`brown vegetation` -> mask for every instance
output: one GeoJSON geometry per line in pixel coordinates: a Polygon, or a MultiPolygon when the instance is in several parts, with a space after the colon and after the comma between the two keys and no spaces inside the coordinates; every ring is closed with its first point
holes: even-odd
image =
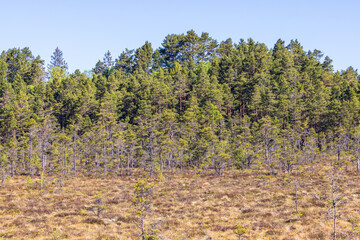
{"type": "MultiPolygon", "coordinates": [[[[147,227],[155,230],[160,239],[238,239],[234,231],[238,223],[248,231],[240,239],[332,239],[333,225],[329,200],[331,193],[331,185],[323,163],[311,169],[295,169],[291,178],[296,178],[299,185],[297,190],[298,206],[298,214],[296,209],[294,184],[290,184],[287,175],[269,175],[261,171],[246,171],[230,170],[219,176],[210,174],[199,176],[194,173],[173,174],[171,177],[153,178],[150,182],[156,185],[152,196],[153,204],[147,219],[147,227]]],[[[29,188],[25,177],[18,176],[8,180],[5,188],[0,189],[0,238],[7,239],[139,239],[140,235],[138,221],[132,201],[136,177],[111,178],[86,178],[66,179],[61,189],[49,182],[44,190],[37,187],[29,188]],[[99,217],[89,210],[98,194],[102,195],[104,209],[99,217]]],[[[359,221],[360,217],[359,176],[354,171],[342,172],[341,193],[342,199],[338,206],[337,233],[338,239],[360,239],[359,221]]],[[[134,175],[141,178],[141,172],[134,175]]],[[[33,181],[39,182],[40,178],[33,181]]]]}

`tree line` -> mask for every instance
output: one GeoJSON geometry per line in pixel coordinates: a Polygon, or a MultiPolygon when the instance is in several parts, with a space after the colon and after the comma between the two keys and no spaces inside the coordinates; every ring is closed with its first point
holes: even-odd
{"type": "Polygon", "coordinates": [[[168,171],[182,171],[191,168],[200,172],[213,171],[220,176],[226,168],[263,168],[273,172],[291,172],[294,166],[323,160],[331,156],[336,156],[336,163],[359,168],[359,143],[360,139],[359,110],[359,74],[351,67],[342,71],[334,71],[331,59],[318,50],[305,51],[297,40],[293,40],[287,45],[280,38],[270,50],[265,44],[249,39],[234,43],[230,38],[219,43],[206,33],[198,34],[191,30],[184,34],[168,34],[159,48],[154,50],[149,42],[134,50],[125,49],[114,61],[109,50],[91,71],[70,73],[60,49],[56,49],[46,70],[42,59],[33,55],[29,48],[12,48],[0,54],[0,166],[4,180],[6,175],[27,174],[33,176],[43,172],[61,177],[80,174],[91,175],[131,175],[134,169],[144,169],[151,176],[168,171]]]}

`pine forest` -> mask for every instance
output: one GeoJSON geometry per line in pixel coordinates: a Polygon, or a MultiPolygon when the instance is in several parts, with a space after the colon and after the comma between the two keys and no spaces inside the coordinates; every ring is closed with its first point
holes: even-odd
{"type": "Polygon", "coordinates": [[[243,239],[360,239],[359,191],[360,167],[360,75],[352,67],[339,71],[334,70],[331,59],[319,50],[305,50],[297,39],[286,43],[280,39],[270,48],[263,43],[251,39],[235,42],[230,38],[219,42],[205,32],[200,34],[191,30],[183,34],[168,34],[156,50],[149,41],[134,50],[125,49],[117,58],[107,51],[91,70],[69,72],[65,53],[56,47],[48,66],[27,47],[4,50],[0,56],[0,217],[0,239],[243,239]]]}

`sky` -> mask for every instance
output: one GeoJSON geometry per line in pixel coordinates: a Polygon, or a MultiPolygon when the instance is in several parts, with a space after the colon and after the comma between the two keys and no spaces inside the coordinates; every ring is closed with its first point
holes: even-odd
{"type": "Polygon", "coordinates": [[[257,42],[265,43],[268,48],[273,48],[276,41],[280,38],[288,44],[293,39],[297,39],[306,51],[317,49],[321,51],[332,59],[335,70],[344,70],[351,66],[355,69],[360,69],[360,13],[360,0],[344,0],[340,1],[328,0],[221,0],[134,0],[130,1],[114,0],[31,0],[0,0],[0,51],[7,50],[14,47],[18,48],[29,47],[35,56],[39,55],[48,64],[56,47],[60,48],[69,66],[69,72],[79,69],[83,71],[92,69],[98,60],[102,59],[108,49],[115,60],[125,48],[134,49],[141,47],[147,41],[151,42],[154,49],[160,47],[166,35],[185,33],[192,28],[199,35],[203,32],[208,32],[210,36],[220,42],[230,38],[236,43],[243,39],[253,38],[257,42]]]}

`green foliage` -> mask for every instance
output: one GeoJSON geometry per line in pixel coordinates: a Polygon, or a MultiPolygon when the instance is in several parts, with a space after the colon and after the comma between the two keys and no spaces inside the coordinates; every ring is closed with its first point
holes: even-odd
{"type": "Polygon", "coordinates": [[[146,235],[145,238],[147,240],[156,240],[161,239],[159,237],[152,235],[146,235]]]}
{"type": "MultiPolygon", "coordinates": [[[[135,196],[132,201],[135,207],[135,213],[139,218],[139,227],[141,231],[142,240],[149,239],[159,239],[154,235],[148,235],[147,232],[145,224],[145,220],[148,213],[150,209],[152,204],[151,197],[154,186],[155,185],[147,183],[147,179],[137,179],[137,180],[134,186],[134,192],[135,196]]],[[[151,228],[149,232],[153,231],[151,228]]]]}
{"type": "Polygon", "coordinates": [[[50,70],[55,67],[58,67],[64,70],[66,70],[68,69],[68,65],[67,64],[63,58],[63,54],[61,50],[57,47],[53,53],[52,57],[51,55],[51,60],[49,66],[48,64],[48,69],[50,70]]]}
{"type": "Polygon", "coordinates": [[[34,184],[32,179],[31,176],[28,176],[26,179],[26,186],[29,190],[30,189],[33,187],[33,183],[34,184]]]}
{"type": "Polygon", "coordinates": [[[245,154],[243,150],[241,149],[237,150],[235,150],[234,153],[234,166],[238,169],[243,169],[245,164],[245,154]]]}
{"type": "Polygon", "coordinates": [[[92,206],[91,206],[86,209],[94,213],[94,215],[98,217],[99,219],[101,216],[101,212],[102,212],[107,209],[107,207],[104,203],[104,198],[101,192],[99,192],[94,196],[94,200],[92,206]]]}
{"type": "Polygon", "coordinates": [[[19,173],[34,175],[43,172],[56,175],[61,180],[80,171],[89,174],[110,175],[131,175],[134,168],[140,168],[152,175],[164,176],[164,172],[194,168],[201,172],[213,171],[220,175],[228,168],[266,170],[274,174],[280,172],[289,174],[301,164],[314,162],[318,155],[324,158],[334,155],[338,156],[334,164],[340,167],[351,167],[352,160],[360,173],[359,134],[360,109],[359,78],[357,71],[350,67],[344,71],[334,72],[330,59],[318,50],[306,52],[297,40],[293,40],[287,45],[280,38],[270,50],[263,44],[250,39],[235,43],[229,38],[219,44],[206,33],[197,34],[193,29],[183,34],[172,34],[166,36],[160,48],[154,50],[149,42],[134,50],[125,49],[114,61],[108,50],[90,73],[77,71],[69,74],[61,51],[57,48],[54,53],[47,74],[44,70],[44,61],[34,56],[28,48],[4,50],[0,56],[0,134],[1,168],[4,176],[19,173]]]}
{"type": "Polygon", "coordinates": [[[45,187],[45,174],[43,170],[40,176],[40,183],[41,189],[44,189],[45,187]]]}
{"type": "Polygon", "coordinates": [[[62,231],[56,228],[55,228],[51,234],[50,235],[51,240],[60,240],[64,238],[62,231]]]}
{"type": "Polygon", "coordinates": [[[240,240],[242,236],[246,234],[248,230],[239,224],[235,226],[234,233],[237,235],[240,240]]]}
{"type": "Polygon", "coordinates": [[[150,208],[152,202],[150,199],[153,189],[154,185],[153,184],[149,184],[147,183],[148,179],[138,179],[135,185],[134,186],[134,190],[135,196],[132,201],[135,206],[137,209],[136,214],[140,216],[145,216],[150,208]]]}

